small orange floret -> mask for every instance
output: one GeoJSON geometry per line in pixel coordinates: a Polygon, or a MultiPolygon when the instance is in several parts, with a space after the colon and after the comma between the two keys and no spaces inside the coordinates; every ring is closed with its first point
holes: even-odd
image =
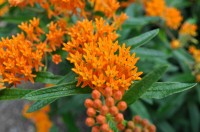
{"type": "Polygon", "coordinates": [[[121,131],[125,129],[125,127],[122,123],[118,123],[117,126],[117,128],[121,131]]]}
{"type": "Polygon", "coordinates": [[[94,118],[88,117],[87,117],[85,121],[85,124],[90,127],[94,125],[95,123],[95,122],[94,118]]]}
{"type": "Polygon", "coordinates": [[[57,54],[54,54],[52,57],[52,61],[56,64],[60,64],[58,63],[62,62],[61,56],[57,54]]]}
{"type": "Polygon", "coordinates": [[[118,109],[121,111],[122,111],[126,110],[127,106],[126,102],[124,101],[120,101],[117,105],[118,109]]]}
{"type": "Polygon", "coordinates": [[[181,47],[181,44],[179,40],[175,39],[176,40],[172,40],[170,44],[171,46],[171,48],[176,49],[181,47]]]}
{"type": "Polygon", "coordinates": [[[105,92],[105,96],[108,97],[112,96],[112,89],[110,87],[106,87],[104,91],[105,92]]]}
{"type": "Polygon", "coordinates": [[[136,123],[140,123],[142,119],[139,115],[137,115],[133,117],[133,121],[136,123]]]}

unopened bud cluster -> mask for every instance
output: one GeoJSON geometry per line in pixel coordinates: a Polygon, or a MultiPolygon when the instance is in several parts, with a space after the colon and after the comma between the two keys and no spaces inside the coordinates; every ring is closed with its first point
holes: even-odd
{"type": "Polygon", "coordinates": [[[134,116],[132,120],[127,122],[127,123],[126,127],[125,132],[156,132],[156,127],[154,125],[150,124],[150,122],[148,120],[144,119],[143,120],[140,116],[136,115],[138,116],[134,116]]]}
{"type": "Polygon", "coordinates": [[[112,120],[113,121],[115,122],[118,129],[122,131],[123,130],[125,129],[125,125],[123,124],[124,118],[123,114],[120,112],[122,112],[127,109],[127,105],[125,101],[121,101],[122,97],[122,92],[120,91],[115,91],[113,92],[111,88],[107,87],[104,92],[104,97],[102,97],[101,93],[97,90],[93,90],[92,95],[92,99],[86,99],[85,101],[85,105],[87,109],[87,113],[88,117],[87,117],[85,122],[87,126],[92,127],[92,132],[112,132],[112,131],[108,123],[108,121],[112,120]],[[101,99],[101,98],[105,100],[103,102],[101,99]]]}

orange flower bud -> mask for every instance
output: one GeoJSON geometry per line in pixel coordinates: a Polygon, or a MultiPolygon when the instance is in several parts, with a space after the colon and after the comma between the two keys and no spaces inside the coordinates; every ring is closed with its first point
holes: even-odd
{"type": "Polygon", "coordinates": [[[107,106],[102,106],[100,112],[101,115],[106,115],[107,114],[109,110],[107,106]]]}
{"type": "Polygon", "coordinates": [[[112,97],[108,97],[107,99],[106,97],[106,106],[110,107],[114,106],[114,99],[112,97]]]}
{"type": "Polygon", "coordinates": [[[135,125],[133,121],[128,121],[127,126],[129,128],[134,129],[135,125]]]}
{"type": "Polygon", "coordinates": [[[133,117],[133,121],[136,123],[140,123],[142,119],[141,118],[138,114],[137,116],[133,117]]]}
{"type": "Polygon", "coordinates": [[[113,95],[114,99],[117,100],[121,100],[122,98],[122,92],[120,91],[115,91],[113,95]]]}
{"type": "Polygon", "coordinates": [[[150,125],[148,128],[149,132],[156,132],[156,128],[155,125],[150,125]]]}
{"type": "Polygon", "coordinates": [[[109,109],[110,113],[111,114],[114,116],[119,112],[117,107],[115,106],[113,106],[109,109]]]}
{"type": "Polygon", "coordinates": [[[108,124],[106,123],[104,124],[102,124],[100,128],[102,131],[103,132],[108,132],[109,130],[110,129],[108,124]]]}
{"type": "Polygon", "coordinates": [[[124,101],[120,101],[117,105],[118,109],[121,111],[122,111],[126,110],[127,106],[126,102],[124,101]]]}
{"type": "Polygon", "coordinates": [[[94,102],[93,106],[94,104],[94,108],[98,109],[101,108],[102,105],[102,101],[99,99],[95,99],[94,102]]]}
{"type": "Polygon", "coordinates": [[[98,115],[96,118],[97,122],[100,124],[104,124],[106,121],[106,117],[101,115],[98,115]]]}
{"type": "Polygon", "coordinates": [[[93,126],[91,132],[100,132],[100,128],[97,126],[93,126]]]}
{"type": "Polygon", "coordinates": [[[136,132],[141,132],[141,128],[139,127],[135,127],[133,131],[136,132]]]}
{"type": "Polygon", "coordinates": [[[122,123],[118,123],[117,126],[117,128],[121,131],[125,129],[125,127],[122,123]]]}
{"type": "Polygon", "coordinates": [[[116,113],[115,120],[117,122],[121,122],[125,119],[124,118],[123,114],[119,113],[117,115],[116,113]]]}
{"type": "Polygon", "coordinates": [[[105,90],[105,96],[108,97],[112,96],[112,89],[110,87],[106,87],[105,90]]]}
{"type": "Polygon", "coordinates": [[[91,107],[87,109],[87,115],[91,117],[95,116],[96,114],[96,112],[94,108],[91,107]]]}
{"type": "Polygon", "coordinates": [[[85,121],[85,124],[90,127],[94,125],[95,123],[95,122],[94,118],[88,117],[87,117],[85,121]]]}
{"type": "Polygon", "coordinates": [[[92,98],[95,99],[99,99],[101,95],[99,91],[97,90],[93,90],[92,94],[92,98]]]}
{"type": "Polygon", "coordinates": [[[84,104],[86,108],[93,107],[93,101],[90,99],[86,99],[84,104]]]}
{"type": "Polygon", "coordinates": [[[145,119],[144,118],[141,122],[141,123],[143,127],[147,127],[149,125],[149,121],[145,119]]]}
{"type": "Polygon", "coordinates": [[[133,132],[131,128],[130,130],[129,128],[124,131],[126,132],[133,132]]]}

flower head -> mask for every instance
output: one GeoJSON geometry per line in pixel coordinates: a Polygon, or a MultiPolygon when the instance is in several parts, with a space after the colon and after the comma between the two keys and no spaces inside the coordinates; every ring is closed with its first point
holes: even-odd
{"type": "Polygon", "coordinates": [[[165,9],[166,8],[165,1],[166,0],[146,0],[144,1],[145,9],[147,16],[157,16],[162,17],[165,9]]]}
{"type": "Polygon", "coordinates": [[[60,64],[58,63],[62,62],[61,56],[57,54],[54,54],[52,57],[52,61],[56,64],[60,64]]]}
{"type": "Polygon", "coordinates": [[[130,55],[130,48],[126,48],[124,43],[121,47],[116,40],[117,36],[115,29],[112,25],[107,24],[103,19],[97,19],[93,25],[91,21],[84,20],[83,22],[78,22],[74,27],[70,28],[68,33],[71,37],[71,41],[64,45],[64,49],[70,53],[67,58],[70,62],[74,64],[74,68],[72,70],[79,75],[78,80],[78,84],[83,83],[82,87],[89,85],[92,89],[97,89],[103,93],[104,93],[104,89],[108,86],[112,88],[113,92],[119,90],[123,92],[128,89],[131,84],[131,82],[135,80],[139,80],[142,72],[137,72],[137,68],[135,65],[139,58],[135,58],[135,54],[130,55]]]}
{"type": "Polygon", "coordinates": [[[175,30],[178,29],[179,25],[180,27],[181,22],[183,19],[183,18],[180,11],[175,8],[171,7],[167,7],[166,9],[165,7],[165,12],[163,16],[164,20],[166,21],[166,25],[170,28],[175,30]]]}
{"type": "Polygon", "coordinates": [[[28,108],[29,110],[30,105],[25,105],[23,109],[22,114],[25,118],[30,119],[34,124],[35,122],[35,124],[37,131],[38,132],[49,132],[51,127],[52,127],[52,123],[49,118],[48,115],[49,110],[50,112],[50,107],[49,105],[35,112],[29,113],[27,113],[28,108]]]}
{"type": "Polygon", "coordinates": [[[179,40],[175,39],[176,40],[172,40],[170,44],[171,44],[171,48],[176,49],[181,47],[181,44],[179,40]]]}
{"type": "Polygon", "coordinates": [[[189,23],[190,22],[185,22],[181,27],[179,32],[181,35],[185,35],[196,36],[197,34],[197,25],[189,23]]]}

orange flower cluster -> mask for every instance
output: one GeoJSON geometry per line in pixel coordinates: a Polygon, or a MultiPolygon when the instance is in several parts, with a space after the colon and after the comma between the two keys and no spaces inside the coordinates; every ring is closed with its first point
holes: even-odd
{"type": "Polygon", "coordinates": [[[60,48],[62,46],[63,42],[63,36],[65,35],[66,31],[65,31],[67,27],[66,25],[67,25],[65,20],[61,19],[56,22],[51,22],[49,25],[49,31],[46,35],[46,40],[44,41],[48,44],[50,52],[51,51],[55,51],[57,49],[55,48],[60,48]]]}
{"type": "Polygon", "coordinates": [[[6,0],[0,0],[0,6],[1,4],[0,11],[0,16],[3,16],[7,11],[8,13],[9,7],[6,3],[6,0]],[[5,5],[4,6],[4,4],[5,4],[5,5]],[[3,6],[2,7],[2,5],[3,5],[3,6]]]}
{"type": "Polygon", "coordinates": [[[44,35],[44,32],[39,26],[40,21],[39,18],[33,18],[33,20],[30,20],[28,24],[28,22],[23,22],[19,25],[17,26],[26,33],[26,35],[27,39],[31,41],[32,42],[38,42],[40,41],[40,37],[43,33],[44,35]]]}
{"type": "Polygon", "coordinates": [[[122,92],[118,91],[116,91],[113,93],[111,88],[107,87],[106,89],[105,87],[105,95],[104,93],[105,99],[104,103],[102,102],[100,98],[101,98],[101,93],[97,90],[93,90],[92,95],[93,100],[89,99],[86,99],[85,101],[85,105],[87,109],[87,113],[88,117],[87,117],[85,122],[87,126],[92,127],[92,132],[100,131],[101,130],[103,132],[107,132],[111,131],[111,128],[109,126],[108,122],[113,121],[119,130],[124,130],[125,127],[123,123],[124,119],[124,117],[122,113],[120,113],[120,111],[122,112],[126,110],[127,106],[126,102],[122,101],[120,101],[122,98],[122,92]]]}
{"type": "Polygon", "coordinates": [[[89,1],[93,6],[94,4],[94,11],[99,11],[104,13],[106,17],[107,16],[109,18],[113,17],[115,13],[120,6],[119,2],[116,0],[89,0],[89,1]]]}
{"type": "Polygon", "coordinates": [[[6,82],[10,84],[14,84],[15,85],[19,83],[23,80],[29,80],[33,83],[34,82],[33,77],[35,77],[36,76],[32,74],[32,69],[35,68],[37,72],[39,67],[44,65],[41,62],[42,58],[44,54],[43,43],[42,43],[35,45],[30,41],[25,38],[24,34],[19,34],[16,36],[12,36],[12,38],[10,39],[6,38],[6,39],[1,38],[3,39],[0,42],[0,55],[1,53],[0,60],[0,74],[2,74],[3,82],[6,82]]]}
{"type": "Polygon", "coordinates": [[[180,31],[178,32],[182,35],[186,35],[195,36],[197,35],[197,25],[196,24],[192,24],[188,22],[185,22],[181,27],[180,31]]]}
{"type": "Polygon", "coordinates": [[[49,19],[50,18],[53,16],[64,15],[68,15],[72,13],[78,14],[85,15],[84,9],[85,7],[85,2],[82,0],[9,0],[9,2],[11,6],[15,6],[24,7],[28,5],[33,6],[37,3],[38,4],[44,9],[47,11],[49,19]]]}
{"type": "Polygon", "coordinates": [[[25,105],[23,109],[22,114],[25,118],[30,119],[34,124],[35,122],[35,124],[37,131],[38,132],[49,132],[51,127],[52,127],[52,122],[50,120],[48,116],[48,112],[50,111],[50,107],[49,105],[35,112],[31,113],[26,113],[26,112],[29,108],[30,106],[29,105],[25,105]]]}
{"type": "Polygon", "coordinates": [[[68,33],[71,37],[71,41],[64,45],[63,49],[69,52],[67,59],[74,64],[74,68],[72,70],[79,75],[78,78],[78,86],[83,82],[82,88],[88,85],[92,88],[96,89],[104,93],[104,89],[111,86],[112,90],[119,90],[123,92],[128,89],[131,84],[133,80],[139,80],[142,72],[137,72],[137,68],[135,65],[139,58],[135,58],[135,54],[130,55],[130,48],[126,48],[125,45],[119,46],[118,42],[113,42],[118,36],[116,33],[114,26],[108,24],[102,19],[97,19],[93,25],[92,21],[85,20],[81,22],[77,22],[77,24],[69,29],[68,33]]]}
{"type": "Polygon", "coordinates": [[[165,0],[144,0],[144,4],[146,12],[147,15],[150,16],[157,16],[163,18],[165,21],[167,26],[172,29],[176,30],[180,26],[181,22],[183,19],[179,10],[173,7],[167,7],[165,3],[165,0]]]}
{"type": "Polygon", "coordinates": [[[148,120],[144,119],[143,119],[139,116],[138,115],[134,117],[133,118],[132,120],[127,122],[127,126],[125,130],[125,132],[156,132],[156,127],[152,124],[150,124],[148,120]]]}
{"type": "Polygon", "coordinates": [[[196,81],[199,82],[200,82],[200,49],[198,49],[194,46],[190,46],[189,48],[189,52],[192,54],[195,61],[194,68],[192,69],[194,69],[193,73],[196,77],[196,81]]]}
{"type": "Polygon", "coordinates": [[[193,55],[194,58],[196,63],[200,63],[200,50],[198,49],[194,46],[190,46],[189,48],[189,52],[193,55]]]}
{"type": "Polygon", "coordinates": [[[183,19],[181,15],[180,11],[175,8],[171,7],[169,7],[165,9],[165,15],[162,17],[165,19],[166,23],[166,25],[172,29],[176,30],[180,26],[181,22],[183,19]]]}
{"type": "Polygon", "coordinates": [[[162,17],[165,9],[166,8],[165,1],[166,0],[145,0],[144,2],[146,14],[149,16],[157,16],[162,17]]]}

